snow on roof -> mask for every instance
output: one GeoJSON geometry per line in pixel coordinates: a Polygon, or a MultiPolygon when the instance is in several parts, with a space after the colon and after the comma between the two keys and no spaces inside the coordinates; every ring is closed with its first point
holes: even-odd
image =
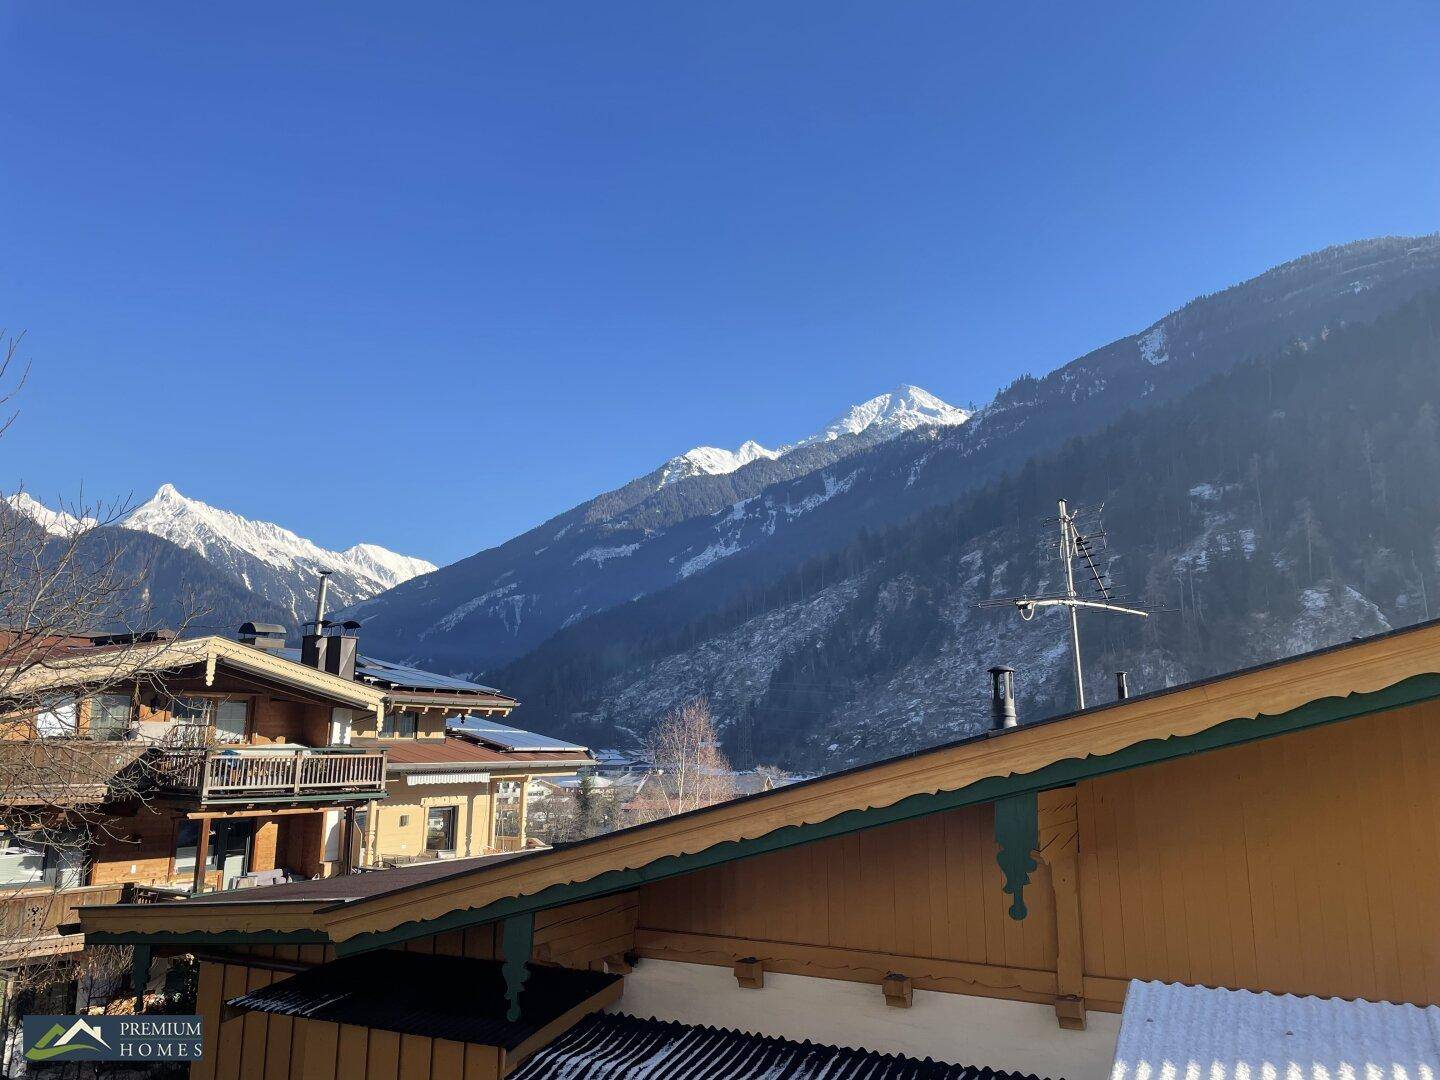
{"type": "Polygon", "coordinates": [[[1334,1080],[1349,1077],[1383,1080],[1431,1080],[1440,1075],[1440,1007],[1274,994],[1135,980],[1129,983],[1110,1080],[1161,1080],[1165,1077],[1202,1077],[1206,1080],[1257,1080],[1275,1076],[1287,1080],[1334,1080]]]}

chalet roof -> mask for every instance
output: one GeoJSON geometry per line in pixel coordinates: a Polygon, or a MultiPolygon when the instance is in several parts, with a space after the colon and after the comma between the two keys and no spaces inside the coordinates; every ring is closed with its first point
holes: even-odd
{"type": "Polygon", "coordinates": [[[553,1080],[581,1076],[599,1079],[646,1075],[675,1080],[700,1080],[720,1076],[741,1080],[782,1077],[792,1080],[857,1080],[882,1077],[886,1080],[1021,1080],[1019,1074],[978,1067],[757,1035],[726,1029],[639,1018],[623,1014],[593,1014],[534,1055],[512,1075],[512,1080],[553,1080]]]}
{"type": "Polygon", "coordinates": [[[203,667],[207,683],[212,680],[217,664],[305,690],[341,706],[383,711],[386,696],[382,691],[287,659],[273,652],[254,648],[220,636],[209,635],[185,639],[162,638],[114,644],[67,647],[3,680],[8,692],[18,697],[54,691],[78,691],[89,685],[102,685],[154,673],[172,672],[194,667],[203,667]]]}
{"type": "Polygon", "coordinates": [[[1127,989],[1112,1074],[1113,1080],[1138,1080],[1147,1076],[1202,1074],[1215,1080],[1274,1075],[1301,1080],[1326,1080],[1340,1076],[1396,1077],[1432,1075],[1440,1064],[1440,1007],[1274,994],[1135,980],[1127,989]]]}
{"type": "MultiPolygon", "coordinates": [[[[1008,800],[1094,776],[1440,697],[1440,623],[1436,621],[1206,680],[970,738],[550,849],[522,853],[502,862],[474,862],[420,883],[388,878],[383,891],[284,917],[269,913],[267,926],[317,935],[348,950],[573,902],[722,862],[963,806],[1008,800]]],[[[223,906],[194,904],[84,910],[85,932],[146,934],[146,928],[196,932],[250,925],[264,889],[255,889],[223,906]]]]}
{"type": "Polygon", "coordinates": [[[521,772],[526,768],[577,767],[591,764],[592,760],[584,750],[572,751],[508,751],[491,748],[453,734],[439,738],[384,740],[356,739],[353,744],[384,746],[388,751],[388,767],[390,772],[429,771],[483,768],[521,772]]]}
{"type": "MultiPolygon", "coordinates": [[[[518,705],[517,700],[492,687],[363,654],[356,657],[355,681],[386,691],[392,703],[419,705],[452,704],[474,708],[485,707],[508,710],[518,705]]],[[[300,663],[301,650],[286,648],[273,651],[286,659],[300,663]]]]}
{"type": "Polygon", "coordinates": [[[621,981],[619,974],[534,965],[520,995],[521,1019],[510,1022],[500,961],[394,951],[382,951],[333,961],[228,1000],[226,1004],[237,1009],[379,1029],[420,1036],[515,1049],[547,1025],[621,981]],[[416,993],[395,993],[398,987],[416,988],[416,993]]]}

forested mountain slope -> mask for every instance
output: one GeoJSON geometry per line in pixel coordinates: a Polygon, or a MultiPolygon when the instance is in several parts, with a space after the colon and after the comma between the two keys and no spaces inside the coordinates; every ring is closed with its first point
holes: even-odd
{"type": "MultiPolygon", "coordinates": [[[[1440,614],[1440,291],[1430,290],[1372,323],[1332,324],[1314,336],[1233,365],[1159,405],[1129,411],[1098,432],[1032,457],[1007,474],[891,526],[857,531],[848,541],[776,575],[766,572],[764,550],[736,556],[725,588],[713,587],[724,566],[574,626],[491,677],[525,702],[527,725],[598,745],[630,739],[673,703],[696,694],[711,697],[733,756],[808,771],[825,770],[957,736],[985,723],[989,664],[1016,665],[1022,714],[1033,718],[1072,706],[1067,637],[1059,615],[1022,623],[1011,611],[978,609],[982,598],[1055,589],[1060,569],[1048,542],[1058,496],[1086,506],[1104,503],[1111,569],[1132,598],[1158,612],[1144,622],[1099,614],[1082,616],[1088,680],[1099,701],[1110,693],[1112,669],[1128,668],[1136,691],[1150,690],[1440,614]]],[[[934,437],[893,444],[866,459],[866,483],[882,493],[935,470],[954,449],[934,437]]]]}
{"type": "Polygon", "coordinates": [[[350,610],[363,621],[370,647],[442,670],[495,677],[495,671],[559,635],[562,641],[584,638],[583,624],[619,606],[665,593],[666,623],[645,632],[663,636],[679,624],[708,617],[818,556],[847,549],[866,533],[904,522],[932,506],[944,506],[1078,436],[1097,432],[1129,412],[1149,409],[1184,395],[1235,364],[1297,340],[1314,342],[1329,327],[1368,321],[1440,282],[1440,237],[1374,239],[1332,248],[1287,263],[1233,288],[1195,300],[1144,330],[1076,359],[1042,378],[1022,377],[966,422],[916,428],[908,434],[876,440],[863,432],[807,444],[776,458],[759,456],[737,469],[667,481],[657,472],[598,497],[507,543],[386,592],[350,610]]]}

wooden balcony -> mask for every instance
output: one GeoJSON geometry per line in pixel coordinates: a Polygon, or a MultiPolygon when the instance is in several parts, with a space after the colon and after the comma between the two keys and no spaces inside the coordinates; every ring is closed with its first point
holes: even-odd
{"type": "Polygon", "coordinates": [[[18,890],[0,890],[0,964],[24,958],[34,958],[79,950],[84,945],[80,934],[61,935],[59,927],[78,922],[77,909],[84,906],[96,906],[120,902],[124,886],[120,884],[60,889],[49,886],[40,886],[18,890]]]}
{"type": "Polygon", "coordinates": [[[245,746],[160,750],[153,766],[158,786],[165,791],[195,796],[201,804],[211,804],[343,801],[385,795],[386,751],[345,747],[275,747],[245,746]]]}

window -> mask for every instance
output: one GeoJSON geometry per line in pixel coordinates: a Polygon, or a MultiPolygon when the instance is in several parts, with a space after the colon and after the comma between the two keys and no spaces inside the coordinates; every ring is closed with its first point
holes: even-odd
{"type": "Polygon", "coordinates": [[[45,703],[35,717],[36,734],[41,737],[72,736],[76,734],[76,699],[72,697],[54,699],[45,703]]]}
{"type": "Polygon", "coordinates": [[[457,807],[452,806],[427,808],[425,851],[436,852],[453,852],[455,848],[455,831],[457,807]]]}
{"type": "Polygon", "coordinates": [[[407,814],[400,814],[398,822],[398,827],[403,829],[408,827],[410,823],[410,816],[407,814]]]}
{"type": "Polygon", "coordinates": [[[244,701],[227,701],[217,701],[214,717],[214,724],[217,740],[222,743],[244,743],[247,732],[248,703],[244,701]]]}
{"type": "Polygon", "coordinates": [[[132,700],[128,694],[101,694],[90,700],[89,735],[94,740],[124,740],[128,735],[133,712],[132,700]]]}
{"type": "Polygon", "coordinates": [[[212,698],[194,696],[176,698],[172,707],[172,715],[176,723],[182,730],[182,741],[195,744],[204,744],[209,729],[213,728],[216,741],[220,743],[244,743],[247,732],[248,703],[244,701],[219,700],[212,698]]]}
{"type": "Polygon", "coordinates": [[[385,714],[381,724],[380,737],[385,738],[412,738],[416,737],[418,714],[413,711],[392,711],[385,714]]]}
{"type": "Polygon", "coordinates": [[[52,832],[40,831],[0,835],[0,887],[50,886],[60,888],[74,888],[83,884],[85,873],[85,838],[83,833],[72,830],[57,830],[52,832]]]}

